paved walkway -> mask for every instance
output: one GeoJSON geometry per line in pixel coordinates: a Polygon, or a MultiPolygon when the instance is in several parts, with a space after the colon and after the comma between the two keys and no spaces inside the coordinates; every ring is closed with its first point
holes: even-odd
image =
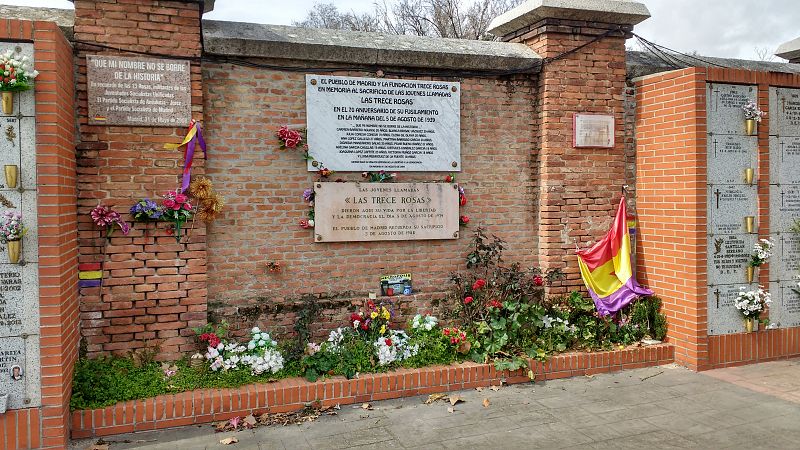
{"type": "MultiPolygon", "coordinates": [[[[698,448],[709,449],[800,448],[800,395],[800,360],[769,363],[697,374],[673,365],[523,385],[505,386],[498,390],[466,391],[459,393],[465,400],[449,412],[450,404],[442,401],[424,405],[425,396],[374,403],[372,411],[346,405],[334,416],[322,416],[316,422],[280,427],[266,427],[235,433],[215,433],[210,425],[111,437],[111,450],[222,449],[237,450],[367,448],[521,448],[698,448]],[[224,447],[219,440],[231,436],[238,437],[239,443],[224,447]],[[751,387],[774,385],[773,391],[758,392],[751,387]]],[[[74,449],[89,449],[91,441],[73,442],[74,449]]]]}

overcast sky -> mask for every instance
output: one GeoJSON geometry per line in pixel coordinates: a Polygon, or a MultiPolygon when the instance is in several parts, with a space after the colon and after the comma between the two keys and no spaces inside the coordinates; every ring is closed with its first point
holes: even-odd
{"type": "MultiPolygon", "coordinates": [[[[766,49],[769,56],[782,43],[800,36],[800,0],[642,0],[650,10],[652,17],[636,27],[635,32],[647,39],[670,48],[688,53],[694,51],[703,55],[712,56],[757,59],[756,49],[766,49]]],[[[214,11],[204,16],[209,19],[290,25],[294,21],[303,19],[316,0],[267,0],[257,1],[235,0],[217,0],[214,11]]],[[[72,3],[66,0],[0,0],[0,4],[12,4],[66,8],[72,8],[72,3]]],[[[373,0],[335,0],[335,4],[342,10],[360,12],[373,10],[373,0]]]]}

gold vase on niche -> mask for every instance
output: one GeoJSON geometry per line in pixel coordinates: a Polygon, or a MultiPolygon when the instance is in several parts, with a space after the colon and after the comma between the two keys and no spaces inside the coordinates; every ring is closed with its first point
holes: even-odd
{"type": "Polygon", "coordinates": [[[754,328],[754,319],[749,317],[748,317],[744,319],[745,323],[746,331],[748,333],[752,333],[754,328]]]}
{"type": "Polygon", "coordinates": [[[752,168],[746,168],[745,171],[745,183],[749,185],[752,185],[754,180],[754,169],[752,168]]]}
{"type": "Polygon", "coordinates": [[[755,270],[755,267],[753,266],[748,265],[747,268],[746,272],[747,278],[747,282],[748,284],[753,282],[755,270]]]}
{"type": "Polygon", "coordinates": [[[13,92],[3,91],[2,94],[2,110],[5,115],[11,115],[13,112],[13,92]]]}
{"type": "Polygon", "coordinates": [[[18,264],[20,256],[22,247],[22,240],[15,240],[13,241],[8,241],[7,244],[8,258],[9,262],[13,264],[18,264]]]}
{"type": "Polygon", "coordinates": [[[754,223],[754,216],[746,216],[745,218],[745,222],[746,232],[749,233],[753,233],[755,228],[754,223]]]}
{"type": "Polygon", "coordinates": [[[17,165],[5,165],[4,167],[6,183],[7,187],[12,189],[17,187],[18,176],[19,170],[17,165]]]}
{"type": "Polygon", "coordinates": [[[746,134],[750,136],[758,134],[757,133],[757,121],[754,119],[746,119],[745,123],[746,127],[746,134]]]}

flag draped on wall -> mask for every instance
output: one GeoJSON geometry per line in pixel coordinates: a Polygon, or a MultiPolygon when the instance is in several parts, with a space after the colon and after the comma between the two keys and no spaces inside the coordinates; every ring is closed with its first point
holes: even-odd
{"type": "Polygon", "coordinates": [[[652,291],[639,285],[633,276],[631,262],[631,243],[627,223],[627,210],[624,196],[620,202],[616,215],[611,228],[607,234],[591,248],[577,251],[579,265],[582,277],[593,299],[599,313],[604,316],[614,314],[628,304],[637,297],[643,295],[652,295],[652,291]]]}

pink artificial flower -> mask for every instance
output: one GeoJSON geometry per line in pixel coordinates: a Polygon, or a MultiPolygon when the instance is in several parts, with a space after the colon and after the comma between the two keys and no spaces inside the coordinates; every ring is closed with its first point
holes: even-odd
{"type": "Polygon", "coordinates": [[[301,219],[299,222],[299,226],[304,229],[306,229],[310,228],[309,222],[308,219],[301,219]]]}
{"type": "Polygon", "coordinates": [[[188,211],[192,209],[192,205],[188,202],[183,204],[183,208],[188,211]]]}
{"type": "Polygon", "coordinates": [[[176,204],[175,200],[173,200],[169,198],[168,198],[163,201],[163,205],[168,208],[173,208],[176,204]]]}
{"type": "Polygon", "coordinates": [[[179,194],[175,197],[175,201],[179,203],[184,203],[188,201],[188,197],[184,194],[179,194]]]}

